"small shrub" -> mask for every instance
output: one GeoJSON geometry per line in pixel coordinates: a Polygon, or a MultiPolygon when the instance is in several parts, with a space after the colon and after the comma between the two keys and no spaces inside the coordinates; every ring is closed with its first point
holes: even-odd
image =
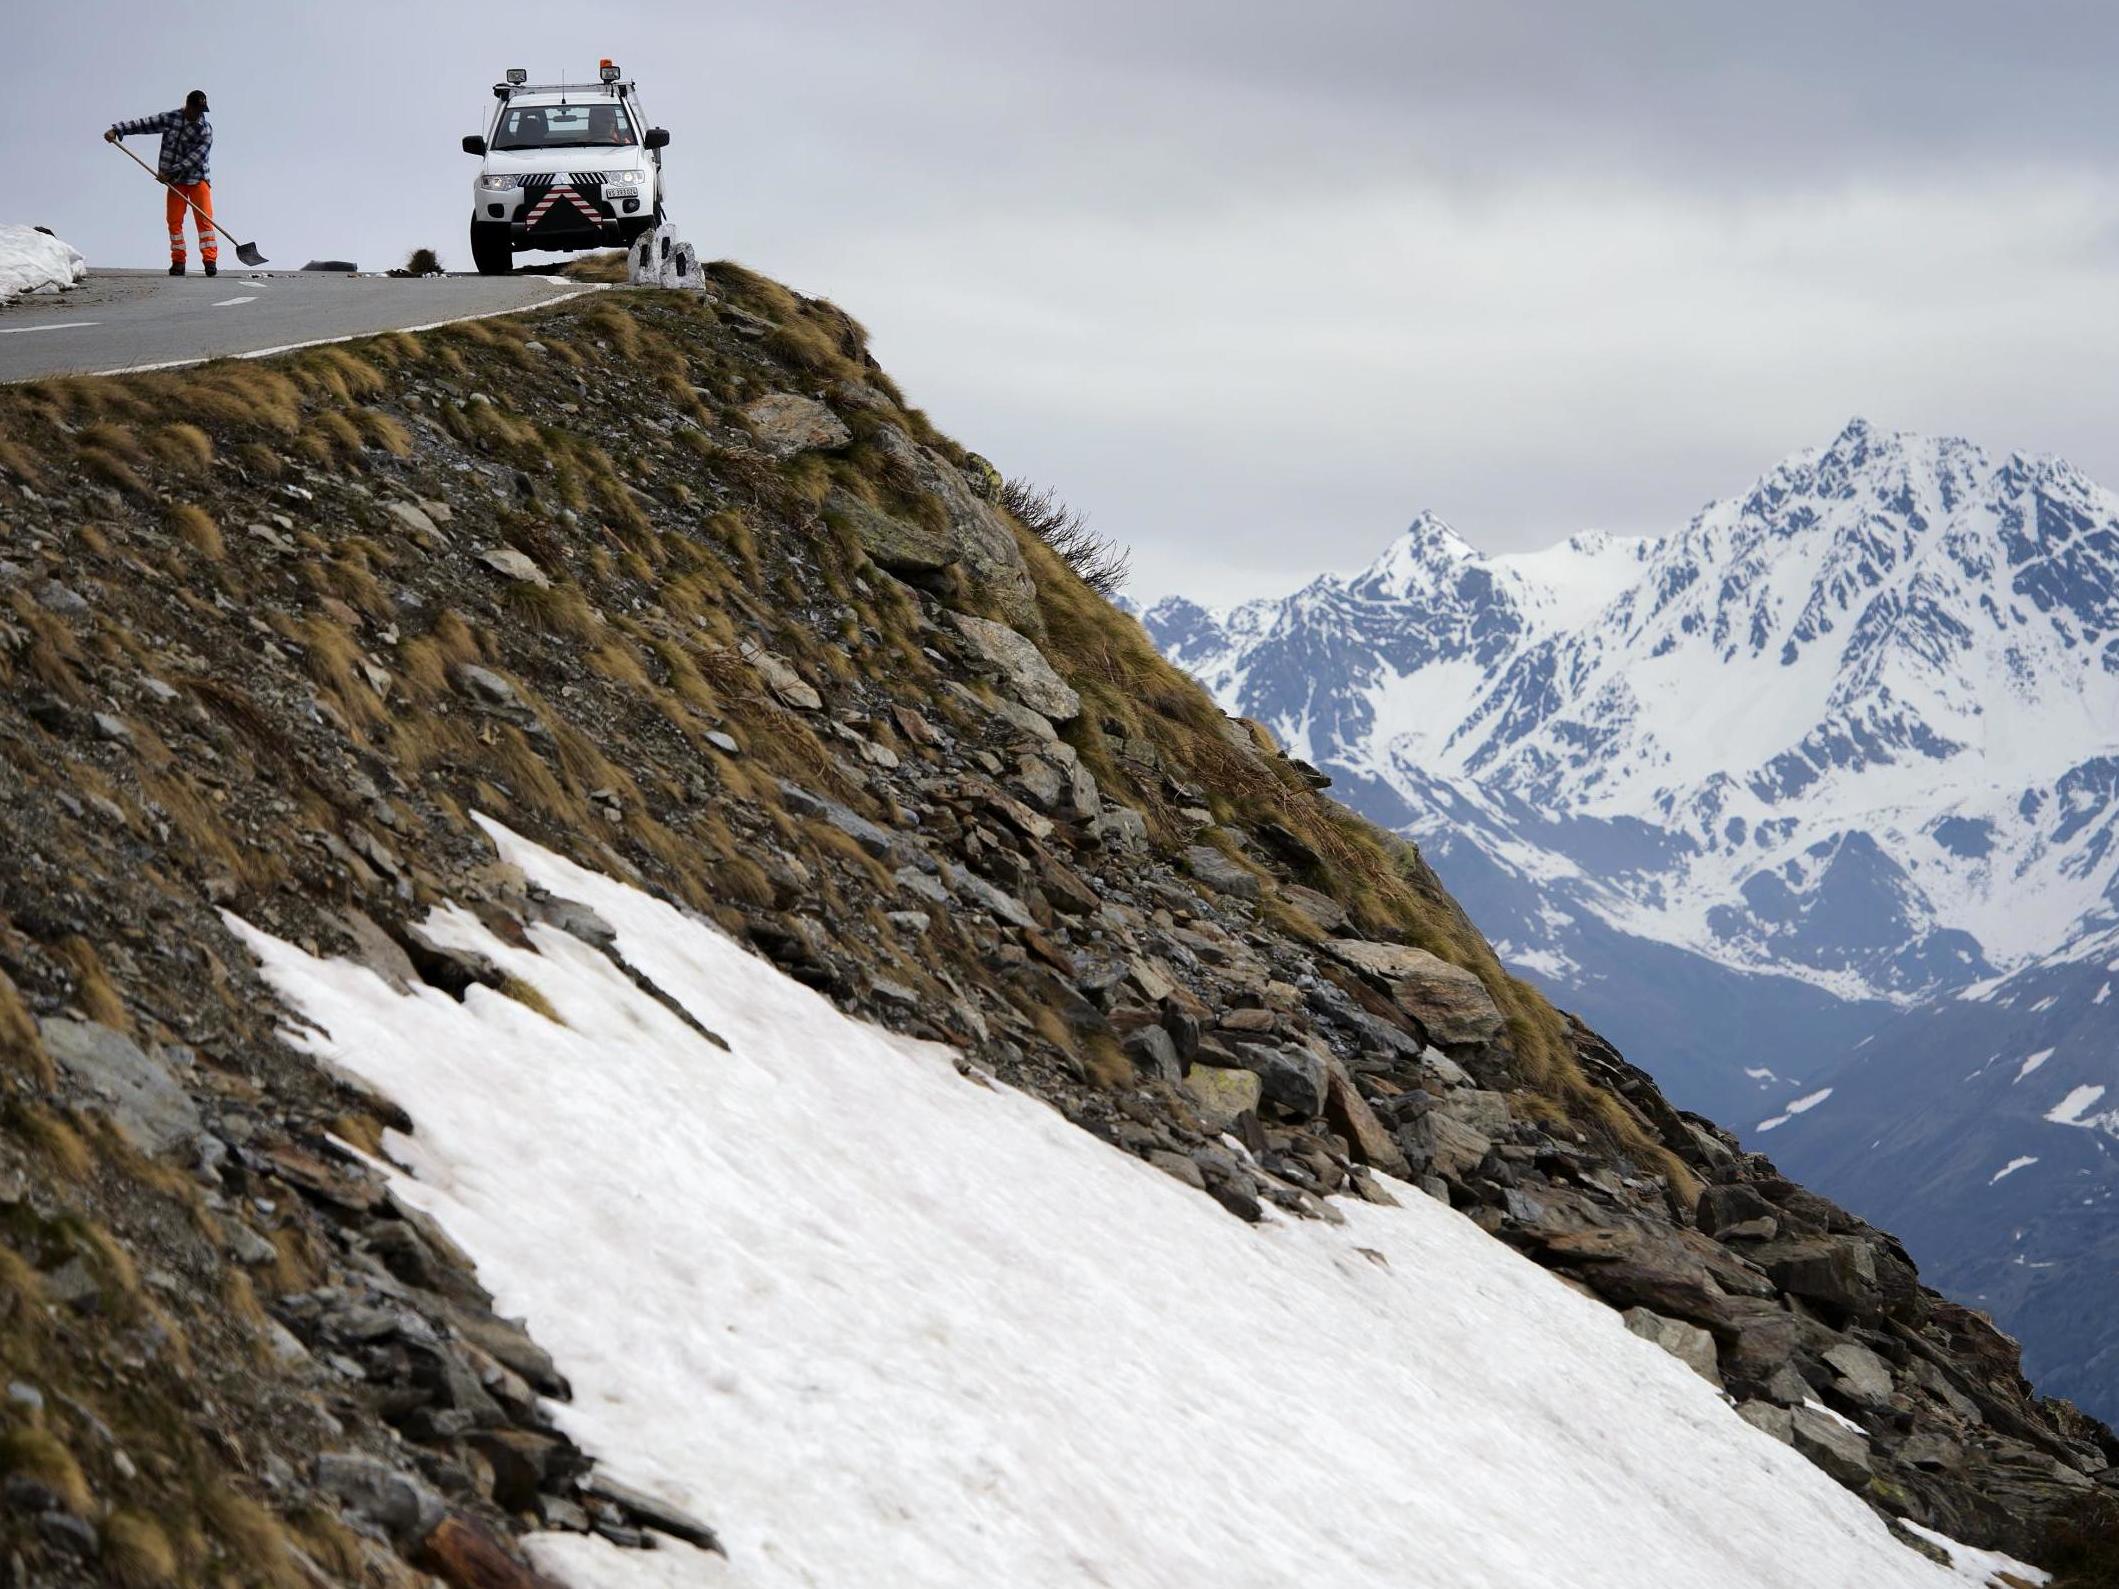
{"type": "Polygon", "coordinates": [[[421,276],[440,274],[444,267],[434,249],[422,247],[412,251],[404,268],[408,275],[421,276]]]}
{"type": "Polygon", "coordinates": [[[1058,498],[1055,492],[1012,477],[1001,486],[1000,505],[1026,529],[1052,549],[1092,591],[1108,600],[1124,587],[1130,568],[1130,551],[1089,528],[1085,517],[1058,498]]]}

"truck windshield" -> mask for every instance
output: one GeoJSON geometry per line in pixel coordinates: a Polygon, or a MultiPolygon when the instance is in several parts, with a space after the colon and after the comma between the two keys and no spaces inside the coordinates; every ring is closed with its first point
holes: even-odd
{"type": "Polygon", "coordinates": [[[510,107],[504,112],[491,147],[502,151],[592,147],[633,146],[637,141],[624,105],[607,101],[582,104],[510,107]]]}

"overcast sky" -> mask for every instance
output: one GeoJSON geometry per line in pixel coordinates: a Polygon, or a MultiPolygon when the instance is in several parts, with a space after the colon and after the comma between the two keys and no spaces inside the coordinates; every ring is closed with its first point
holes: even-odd
{"type": "Polygon", "coordinates": [[[615,56],[670,132],[671,213],[704,256],[730,256],[841,304],[870,326],[879,358],[944,427],[1008,471],[1049,484],[1135,551],[1135,594],[1227,599],[1288,589],[1318,569],[1358,567],[1424,507],[1491,551],[1542,545],[1575,530],[1663,531],[1859,413],[1883,425],[1967,434],[1992,449],[2059,451],[2119,485],[2119,113],[2112,110],[2119,7],[2068,0],[1778,0],[1456,0],[1074,0],[1064,5],[847,0],[735,8],[686,3],[328,4],[74,0],[11,10],[0,219],[47,223],[102,264],[154,264],[161,246],[158,194],[97,137],[110,121],[173,107],[195,85],[213,96],[217,208],[278,263],[335,255],[380,268],[427,244],[462,268],[474,162],[457,145],[490,111],[489,83],[514,64],[542,79],[615,56]]]}

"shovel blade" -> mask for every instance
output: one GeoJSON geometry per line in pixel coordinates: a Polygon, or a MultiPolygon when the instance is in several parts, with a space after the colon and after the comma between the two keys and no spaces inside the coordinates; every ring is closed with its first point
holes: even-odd
{"type": "Polygon", "coordinates": [[[240,243],[236,249],[237,257],[246,265],[254,267],[261,266],[267,262],[255,243],[240,243]]]}

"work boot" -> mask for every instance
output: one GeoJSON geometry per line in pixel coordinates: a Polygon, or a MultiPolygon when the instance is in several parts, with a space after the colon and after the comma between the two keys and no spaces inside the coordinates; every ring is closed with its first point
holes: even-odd
{"type": "Polygon", "coordinates": [[[186,264],[180,260],[171,264],[168,274],[173,277],[183,277],[186,273],[186,264]]]}
{"type": "Polygon", "coordinates": [[[204,274],[209,278],[217,276],[217,261],[208,260],[203,263],[204,274]]]}

